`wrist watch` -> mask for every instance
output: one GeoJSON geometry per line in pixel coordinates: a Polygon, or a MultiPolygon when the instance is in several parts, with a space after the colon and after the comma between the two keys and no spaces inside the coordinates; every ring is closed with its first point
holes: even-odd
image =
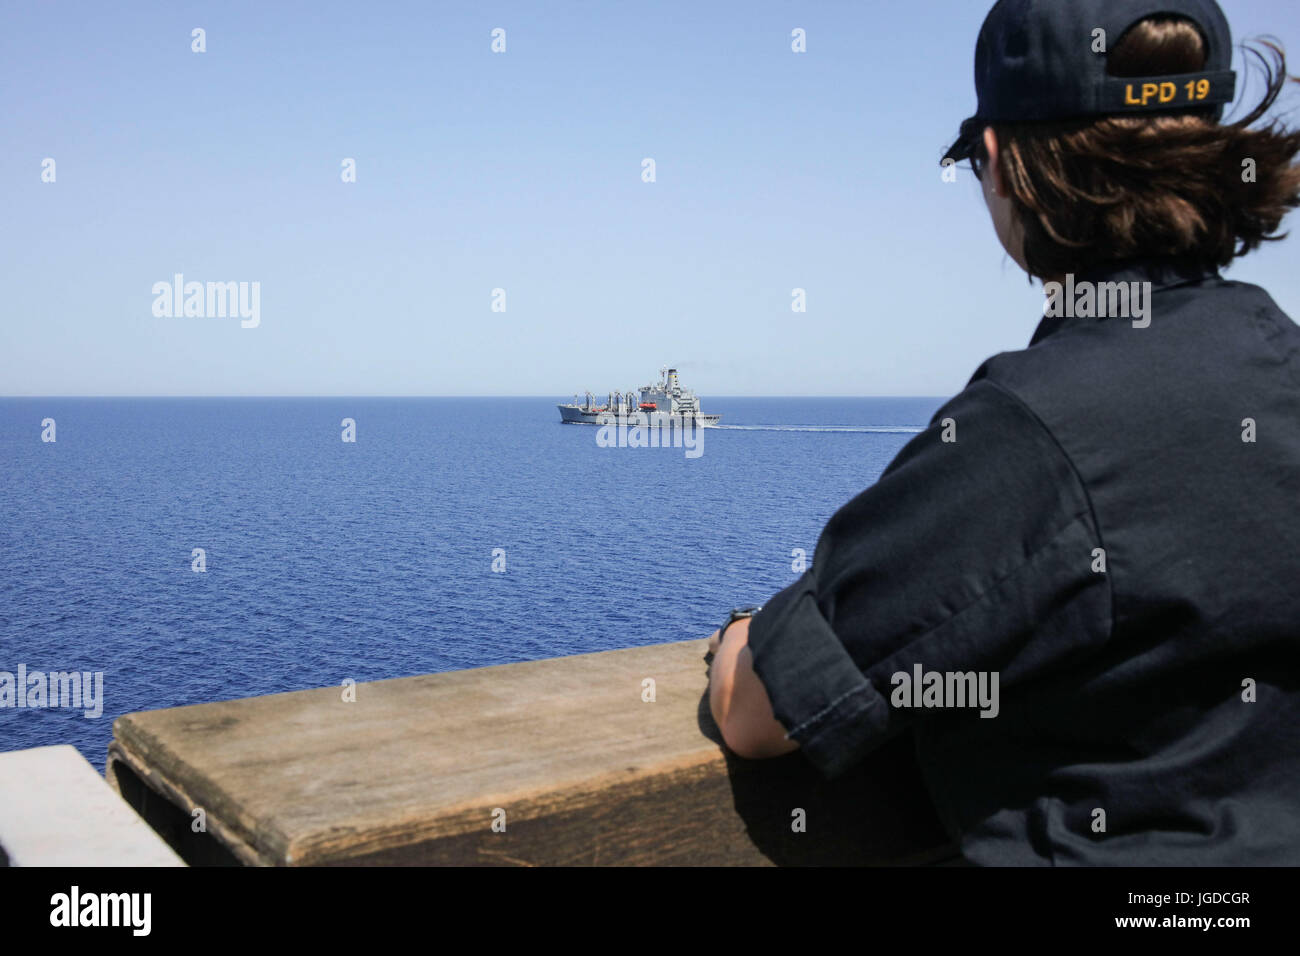
{"type": "MultiPolygon", "coordinates": [[[[726,620],[719,630],[719,647],[728,627],[739,620],[751,618],[761,610],[761,606],[745,606],[731,610],[726,620]]],[[[706,664],[711,662],[714,656],[714,651],[710,650],[705,655],[706,664]]]]}
{"type": "Polygon", "coordinates": [[[761,606],[745,606],[731,610],[719,633],[719,645],[725,637],[726,630],[733,624],[739,620],[751,618],[761,610],[761,606]]]}

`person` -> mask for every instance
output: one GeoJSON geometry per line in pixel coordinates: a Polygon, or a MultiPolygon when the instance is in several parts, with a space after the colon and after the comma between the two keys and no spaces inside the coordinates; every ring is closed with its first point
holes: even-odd
{"type": "Polygon", "coordinates": [[[1000,0],[985,20],[976,48],[977,114],[964,123],[944,162],[971,160],[1000,243],[1045,294],[1045,311],[1028,348],[989,358],[871,486],[829,519],[807,572],[760,608],[739,609],[710,640],[709,706],[730,751],[755,760],[799,750],[828,778],[856,767],[884,743],[907,734],[934,806],[965,862],[977,864],[1300,865],[1300,331],[1262,288],[1225,279],[1219,271],[1277,236],[1285,215],[1300,204],[1300,134],[1264,119],[1288,80],[1281,46],[1265,40],[1247,47],[1268,83],[1260,104],[1237,123],[1222,122],[1236,89],[1229,24],[1214,0],[1000,0]]]}

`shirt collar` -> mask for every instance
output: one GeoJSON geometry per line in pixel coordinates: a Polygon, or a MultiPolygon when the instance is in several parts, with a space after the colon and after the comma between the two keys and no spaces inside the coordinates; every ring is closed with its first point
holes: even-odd
{"type": "MultiPolygon", "coordinates": [[[[1222,277],[1216,268],[1189,262],[1185,260],[1165,258],[1139,258],[1105,263],[1075,276],[1074,282],[1076,289],[1081,283],[1150,282],[1152,295],[1171,289],[1222,277]]],[[[1064,316],[1044,316],[1029,345],[1033,346],[1064,327],[1082,322],[1101,321],[1095,318],[1064,316]]]]}

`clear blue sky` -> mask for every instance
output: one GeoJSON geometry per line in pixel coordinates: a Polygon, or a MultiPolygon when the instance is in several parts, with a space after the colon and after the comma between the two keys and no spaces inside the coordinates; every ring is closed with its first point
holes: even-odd
{"type": "MultiPolygon", "coordinates": [[[[0,245],[7,295],[0,330],[0,395],[569,395],[583,387],[603,391],[650,379],[662,363],[678,365],[687,384],[711,395],[945,395],[958,391],[986,355],[1027,344],[1042,302],[996,243],[971,176],[943,185],[936,160],[974,104],[970,64],[984,0],[915,3],[783,2],[8,3],[0,39],[0,92],[5,130],[0,162],[4,217],[0,245]],[[236,319],[154,318],[152,286],[180,271],[188,280],[261,282],[261,327],[243,330],[236,319]],[[807,289],[808,313],[790,312],[791,288],[807,289]],[[790,52],[792,28],[807,30],[808,53],[790,52]],[[339,181],[344,157],[357,159],[357,184],[339,181]],[[207,53],[191,53],[191,28],[206,29],[207,53]],[[492,28],[507,30],[507,53],[490,52],[492,28]],[[489,311],[493,288],[506,288],[508,312],[489,311]],[[657,183],[641,182],[642,157],[656,159],[657,183]],[[43,158],[56,159],[57,183],[40,182],[43,158]]],[[[1264,285],[1293,317],[1300,314],[1300,237],[1241,262],[1229,275],[1264,285]]],[[[1300,7],[1292,0],[1224,0],[1237,38],[1271,31],[1292,48],[1292,72],[1300,71],[1300,7]]]]}

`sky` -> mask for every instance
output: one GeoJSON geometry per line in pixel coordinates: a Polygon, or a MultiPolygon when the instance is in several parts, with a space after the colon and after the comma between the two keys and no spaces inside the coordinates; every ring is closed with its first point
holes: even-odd
{"type": "MultiPolygon", "coordinates": [[[[569,395],[651,381],[663,364],[680,368],[683,384],[707,395],[953,395],[988,355],[1025,347],[1042,313],[1042,297],[998,246],[972,175],[943,183],[937,161],[974,105],[972,49],[988,5],[982,0],[935,0],[929,4],[777,0],[653,2],[414,2],[10,3],[0,33],[0,102],[5,130],[0,155],[0,263],[8,296],[0,326],[0,395],[569,395]],[[233,317],[159,316],[155,284],[186,281],[258,283],[257,327],[233,317]],[[793,289],[805,289],[807,312],[791,311],[793,289]],[[805,30],[807,52],[791,51],[793,29],[805,30]],[[206,52],[193,52],[193,29],[203,29],[206,52]],[[505,30],[505,52],[491,50],[496,28],[505,30]],[[654,160],[654,182],[643,182],[644,159],[654,160]],[[342,181],[347,159],[355,161],[355,182],[342,181]]],[[[1300,316],[1300,238],[1242,259],[1227,275],[1263,285],[1290,315],[1300,316]]],[[[1300,7],[1292,0],[1223,0],[1237,40],[1270,32],[1293,50],[1292,73],[1300,72],[1300,7]]],[[[1300,123],[1295,94],[1284,105],[1300,123]]]]}

